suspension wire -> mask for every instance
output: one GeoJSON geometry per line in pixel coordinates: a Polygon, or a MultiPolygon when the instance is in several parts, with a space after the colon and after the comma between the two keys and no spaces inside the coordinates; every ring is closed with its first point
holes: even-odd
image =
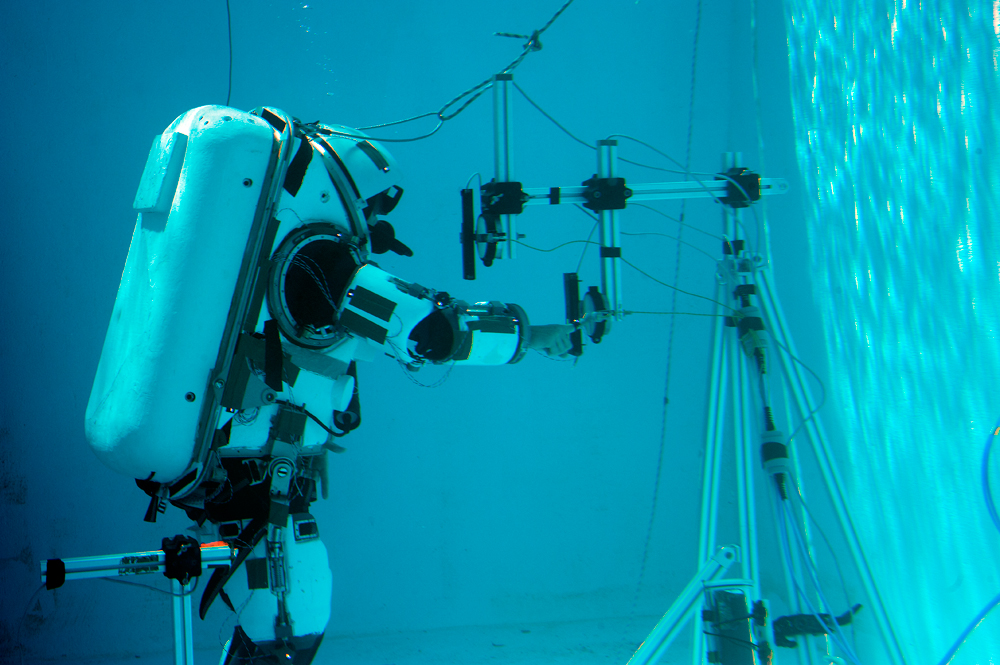
{"type": "Polygon", "coordinates": [[[567,129],[552,116],[548,113],[538,104],[514,81],[514,88],[537,110],[546,118],[567,135],[575,141],[592,150],[596,150],[596,146],[590,144],[579,138],[567,129]]]}
{"type": "Polygon", "coordinates": [[[226,106],[229,106],[231,97],[232,83],[233,56],[232,47],[232,40],[231,17],[230,4],[229,0],[226,0],[227,20],[229,51],[229,64],[228,87],[226,103],[226,106]]]}
{"type": "MultiPolygon", "coordinates": [[[[417,115],[401,120],[358,128],[359,132],[407,123],[419,119],[433,116],[438,119],[438,123],[429,133],[415,137],[401,139],[363,136],[346,132],[330,131],[333,135],[384,142],[410,142],[425,139],[435,134],[442,127],[443,123],[456,117],[481,96],[491,86],[496,75],[509,73],[519,66],[529,54],[542,49],[540,38],[566,10],[576,0],[567,0],[545,25],[528,36],[520,54],[504,68],[450,100],[435,112],[429,112],[417,115]],[[466,100],[454,112],[448,113],[449,109],[463,100],[466,100]]],[[[496,36],[524,38],[526,36],[507,33],[495,33],[496,36]]]]}
{"type": "MultiPolygon", "coordinates": [[[[667,431],[667,421],[669,405],[669,392],[672,364],[672,351],[676,318],[672,314],[668,331],[667,354],[667,362],[661,424],[661,432],[651,508],[638,579],[634,596],[632,609],[634,614],[644,578],[647,565],[660,488],[667,431]]],[[[696,19],[692,60],[690,99],[688,125],[687,150],[685,170],[690,170],[693,123],[698,47],[700,33],[702,2],[698,0],[696,12],[696,19]]],[[[678,240],[675,267],[674,284],[679,283],[679,277],[681,253],[681,242],[684,228],[683,224],[678,230],[678,240]]],[[[677,295],[679,290],[675,285],[670,310],[677,310],[677,295]]],[[[686,198],[681,204],[680,221],[685,221],[686,198]]]]}
{"type": "MultiPolygon", "coordinates": [[[[751,75],[755,105],[758,151],[758,167],[761,173],[766,173],[761,100],[759,89],[759,71],[757,16],[757,0],[751,0],[750,4],[752,47],[752,62],[751,75]]],[[[763,196],[762,207],[758,224],[763,227],[763,239],[764,245],[763,250],[769,264],[771,253],[770,238],[767,220],[767,201],[763,196]]]]}

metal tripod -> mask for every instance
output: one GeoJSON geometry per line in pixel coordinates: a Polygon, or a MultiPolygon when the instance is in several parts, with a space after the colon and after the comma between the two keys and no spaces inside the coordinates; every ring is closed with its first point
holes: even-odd
{"type": "MultiPolygon", "coordinates": [[[[708,401],[698,561],[702,567],[629,661],[629,665],[657,663],[690,618],[694,623],[693,663],[721,662],[727,665],[770,661],[769,648],[760,645],[773,642],[768,623],[762,620],[768,608],[765,602],[751,609],[748,601],[761,600],[757,535],[757,516],[754,498],[754,461],[761,452],[770,478],[798,482],[794,458],[789,458],[782,436],[769,420],[761,437],[761,410],[753,408],[752,396],[765,368],[766,332],[786,351],[767,351],[767,358],[779,358],[786,389],[790,391],[799,420],[816,459],[826,490],[868,598],[867,606],[874,615],[891,665],[906,665],[902,648],[893,630],[846,504],[844,487],[819,418],[809,410],[815,403],[802,366],[793,360],[796,353],[781,306],[772,289],[767,269],[755,265],[756,258],[743,251],[742,241],[727,241],[723,260],[719,262],[708,401]],[[719,506],[720,475],[728,385],[732,407],[740,544],[717,548],[716,537],[719,506]],[[741,636],[720,634],[719,626],[741,627],[741,636]],[[719,579],[735,564],[739,564],[739,577],[719,579]],[[709,652],[707,642],[712,634],[717,648],[709,652]],[[726,331],[727,325],[737,329],[737,335],[726,331]],[[715,626],[716,634],[706,630],[706,625],[715,626]],[[736,647],[722,654],[731,643],[736,647]]],[[[723,207],[725,238],[738,238],[742,208],[723,207]]],[[[823,664],[806,637],[802,637],[797,652],[800,665],[823,664]]],[[[795,612],[805,610],[787,564],[784,575],[795,612]]],[[[724,153],[723,171],[735,166],[742,160],[739,153],[724,153]]],[[[794,570],[806,564],[793,555],[790,562],[794,570]]],[[[795,493],[800,491],[795,485],[777,491],[795,493]]]]}

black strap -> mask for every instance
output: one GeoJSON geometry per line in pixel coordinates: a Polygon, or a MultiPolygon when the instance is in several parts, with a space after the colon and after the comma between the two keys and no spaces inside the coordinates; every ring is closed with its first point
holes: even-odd
{"type": "Polygon", "coordinates": [[[267,386],[276,392],[282,392],[282,351],[281,340],[277,322],[272,319],[265,322],[264,326],[265,344],[265,382],[267,386]]]}

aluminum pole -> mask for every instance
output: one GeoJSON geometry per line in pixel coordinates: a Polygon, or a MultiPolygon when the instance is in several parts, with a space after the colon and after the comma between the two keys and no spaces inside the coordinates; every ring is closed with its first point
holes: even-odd
{"type": "MultiPolygon", "coordinates": [[[[499,182],[513,182],[512,152],[511,148],[513,123],[512,114],[513,76],[508,73],[494,75],[493,84],[495,180],[499,182]]],[[[516,242],[517,238],[516,215],[502,215],[501,218],[506,235],[505,246],[507,258],[516,258],[516,242]]]]}
{"type": "MultiPolygon", "coordinates": [[[[621,279],[621,248],[619,222],[620,210],[601,210],[599,215],[601,232],[601,279],[602,291],[609,300],[610,308],[616,320],[622,320],[624,316],[621,279]]],[[[597,177],[601,179],[617,177],[617,140],[607,139],[597,141],[597,177]]]]}

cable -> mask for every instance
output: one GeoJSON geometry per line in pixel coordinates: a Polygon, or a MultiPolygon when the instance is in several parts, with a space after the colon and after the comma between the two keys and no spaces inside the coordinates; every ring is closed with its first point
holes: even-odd
{"type": "Polygon", "coordinates": [[[158,588],[151,585],[119,579],[106,577],[101,579],[107,582],[116,583],[131,586],[145,588],[163,594],[171,596],[182,597],[190,596],[197,590],[200,583],[201,575],[195,577],[195,585],[188,591],[182,591],[182,593],[176,594],[171,591],[158,588]]]}
{"type": "MultiPolygon", "coordinates": [[[[568,245],[582,243],[587,243],[595,245],[599,245],[600,243],[588,239],[586,240],[573,240],[564,242],[550,249],[538,248],[527,244],[519,240],[515,240],[516,243],[529,249],[545,253],[550,253],[568,245]]],[[[656,232],[641,232],[637,233],[621,232],[622,235],[633,236],[658,236],[678,240],[675,236],[656,232]]],[[[715,257],[698,247],[685,241],[678,241],[705,255],[714,261],[715,257]]]]}
{"type": "MultiPolygon", "coordinates": [[[[657,454],[657,459],[651,508],[643,549],[643,554],[633,602],[633,611],[637,603],[640,589],[644,578],[652,537],[661,482],[667,435],[667,423],[669,407],[669,389],[673,365],[672,354],[676,317],[670,316],[666,353],[667,361],[663,398],[663,406],[661,422],[661,434],[657,454]]],[[[687,148],[687,164],[684,169],[689,169],[693,129],[694,105],[699,42],[701,25],[702,1],[698,0],[697,6],[692,59],[687,148]]],[[[676,254],[674,284],[678,283],[681,263],[681,243],[684,225],[678,229],[678,242],[676,254]]],[[[670,310],[677,311],[677,295],[680,290],[674,285],[670,310]]],[[[685,220],[686,200],[682,200],[680,218],[681,222],[685,220]]],[[[623,259],[626,264],[642,273],[647,274],[623,259]]]]}
{"type": "Polygon", "coordinates": [[[557,127],[575,141],[592,150],[596,150],[596,147],[579,138],[567,129],[528,96],[526,92],[515,82],[514,87],[532,106],[557,127]]]}
{"type": "MultiPolygon", "coordinates": [[[[825,607],[832,612],[832,606],[826,598],[819,583],[818,574],[793,515],[785,502],[779,500],[779,512],[782,512],[782,521],[787,520],[791,522],[798,547],[814,587],[825,607]]],[[[860,665],[860,661],[848,644],[838,624],[834,619],[829,635],[850,660],[856,664],[860,665]]],[[[807,604],[811,612],[822,626],[826,623],[821,619],[820,614],[812,604],[808,597],[795,582],[800,594],[807,604]]],[[[783,528],[787,545],[787,525],[783,528]]]]}
{"type": "Polygon", "coordinates": [[[985,618],[987,614],[1000,604],[1000,595],[998,595],[990,600],[977,616],[973,619],[946,654],[944,658],[940,661],[939,665],[947,665],[953,658],[959,649],[971,633],[985,618]]]}
{"type": "MultiPolygon", "coordinates": [[[[433,135],[442,127],[443,123],[456,117],[484,93],[486,88],[490,87],[496,75],[508,73],[518,67],[528,54],[541,49],[540,36],[551,27],[556,20],[564,13],[575,0],[568,0],[555,13],[541,29],[534,31],[522,48],[522,52],[515,59],[502,69],[481,82],[464,91],[442,106],[438,111],[424,113],[402,120],[359,128],[359,131],[396,125],[427,117],[434,116],[438,118],[438,125],[430,132],[421,136],[403,139],[371,137],[343,132],[331,131],[331,134],[351,138],[374,140],[381,142],[410,142],[424,139],[433,135]],[[457,110],[451,113],[447,113],[448,109],[464,99],[467,99],[457,110]]],[[[494,33],[499,36],[512,36],[507,33],[494,33]]]]}
{"type": "MultiPolygon", "coordinates": [[[[780,498],[776,492],[771,496],[776,504],[776,514],[778,521],[779,538],[784,564],[788,571],[796,591],[809,608],[810,612],[817,620],[821,626],[825,623],[821,620],[820,615],[795,577],[791,563],[791,554],[787,531],[786,516],[787,516],[785,503],[780,498]]],[[[844,649],[844,645],[839,645],[851,661],[856,665],[861,665],[850,649],[844,649]]],[[[831,635],[836,643],[838,637],[831,635]]],[[[807,558],[807,567],[812,562],[807,558]]]]}
{"type": "Polygon", "coordinates": [[[620,235],[633,236],[639,236],[648,235],[664,237],[675,240],[679,243],[687,246],[705,255],[714,262],[717,261],[716,257],[696,246],[675,236],[657,232],[626,232],[622,231],[620,235]]]}
{"type": "MultiPolygon", "coordinates": [[[[588,244],[584,248],[577,266],[574,273],[579,273],[588,248],[590,240],[599,224],[599,221],[595,221],[595,223],[591,229],[590,233],[588,235],[587,240],[588,244]]],[[[594,217],[578,204],[577,207],[578,209],[589,217],[593,218],[594,217]]]]}
{"type": "Polygon", "coordinates": [[[232,83],[233,56],[232,47],[232,40],[231,19],[230,4],[229,0],[226,0],[228,37],[229,47],[229,66],[228,87],[226,103],[226,106],[229,106],[231,97],[232,83]]]}
{"type": "Polygon", "coordinates": [[[1000,430],[1000,419],[999,419],[991,432],[984,450],[982,465],[981,476],[985,502],[992,521],[999,532],[1000,530],[1000,519],[993,499],[989,479],[989,459],[993,442],[1000,430]]]}
{"type": "MultiPolygon", "coordinates": [[[[1000,419],[998,419],[988,438],[984,451],[981,473],[981,477],[985,501],[992,521],[999,531],[1000,523],[992,495],[989,480],[989,469],[988,464],[992,446],[994,440],[1000,432],[1000,419]]],[[[988,613],[1000,604],[1000,594],[987,603],[984,607],[968,625],[942,659],[939,665],[947,665],[954,657],[959,649],[971,633],[984,620],[988,613]]]]}
{"type": "MultiPolygon", "coordinates": [[[[715,300],[709,297],[686,291],[666,283],[650,275],[625,259],[619,258],[622,262],[653,281],[661,285],[674,290],[675,294],[679,292],[693,297],[705,300],[719,305],[736,313],[739,311],[728,305],[715,300]]],[[[676,302],[673,306],[676,307],[676,302]]]]}
{"type": "Polygon", "coordinates": [[[690,224],[688,224],[649,205],[638,203],[630,203],[628,206],[645,208],[681,225],[725,243],[731,242],[723,236],[711,233],[690,224]]]}
{"type": "Polygon", "coordinates": [[[786,444],[790,442],[797,434],[818,412],[825,404],[827,393],[824,383],[815,371],[797,357],[791,353],[787,347],[779,342],[771,335],[771,340],[780,348],[793,360],[799,364],[811,374],[816,380],[820,387],[822,395],[820,402],[799,425],[787,439],[786,444]]]}
{"type": "MultiPolygon", "coordinates": [[[[791,493],[802,508],[804,512],[819,532],[827,546],[834,561],[844,594],[847,607],[853,607],[850,597],[848,593],[845,579],[838,559],[830,541],[820,525],[813,515],[799,492],[796,491],[791,493]]],[[[854,628],[854,624],[852,621],[852,645],[856,645],[856,634],[854,628]]]]}

